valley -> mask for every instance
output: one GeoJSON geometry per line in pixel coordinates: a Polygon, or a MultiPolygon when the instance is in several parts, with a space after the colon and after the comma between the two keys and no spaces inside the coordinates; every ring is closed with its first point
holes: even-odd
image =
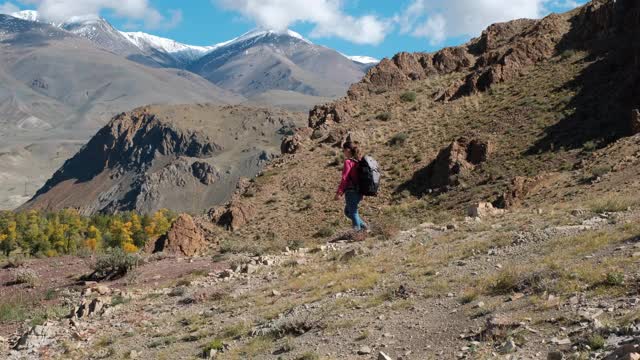
{"type": "MultiPolygon", "coordinates": [[[[240,105],[148,105],[116,115],[17,212],[0,212],[0,244],[5,252],[0,278],[0,351],[10,359],[46,358],[75,359],[147,358],[162,359],[549,359],[636,359],[640,357],[640,165],[640,47],[635,39],[640,31],[640,2],[629,0],[595,0],[565,13],[493,24],[466,44],[431,52],[402,52],[373,66],[339,98],[314,106],[308,114],[240,105]],[[382,180],[379,195],[365,198],[359,212],[370,225],[368,233],[351,230],[343,212],[344,202],[334,200],[345,156],[341,145],[354,140],[381,164],[382,180]]],[[[259,86],[225,78],[245,97],[252,97],[259,86]]],[[[286,102],[293,90],[272,89],[286,102]]],[[[246,66],[236,57],[228,66],[246,66]]],[[[213,52],[212,61],[227,55],[213,52]]]]}

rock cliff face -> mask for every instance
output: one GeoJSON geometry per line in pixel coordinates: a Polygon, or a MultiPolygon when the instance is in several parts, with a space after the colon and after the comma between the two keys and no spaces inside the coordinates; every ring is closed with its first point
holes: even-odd
{"type": "Polygon", "coordinates": [[[298,127],[303,121],[303,116],[282,111],[274,111],[236,106],[219,107],[215,106],[196,105],[192,106],[152,106],[117,115],[50,179],[23,208],[52,210],[69,207],[77,208],[84,214],[106,211],[136,210],[150,212],[165,207],[180,211],[200,212],[229,199],[239,177],[253,177],[271,157],[279,152],[278,144],[288,129],[298,127]]]}
{"type": "MultiPolygon", "coordinates": [[[[362,98],[387,91],[406,88],[411,82],[439,75],[460,74],[458,78],[432,96],[439,101],[449,101],[488,90],[495,84],[511,80],[525,73],[535,65],[567,52],[578,50],[586,50],[603,57],[608,65],[617,68],[608,70],[608,75],[624,74],[620,81],[614,101],[625,105],[625,115],[628,120],[629,102],[637,104],[640,91],[637,79],[640,60],[640,47],[637,35],[640,30],[640,3],[632,0],[595,0],[582,7],[564,14],[552,14],[540,20],[523,19],[491,25],[477,38],[462,46],[443,49],[435,53],[399,53],[391,59],[385,59],[369,70],[363,80],[351,86],[347,97],[330,104],[316,106],[310,113],[309,126],[315,129],[339,122],[350,120],[354,115],[357,102],[362,98]]],[[[593,83],[596,92],[600,92],[603,87],[593,83]]],[[[593,70],[601,74],[606,70],[598,68],[593,70]]]]}

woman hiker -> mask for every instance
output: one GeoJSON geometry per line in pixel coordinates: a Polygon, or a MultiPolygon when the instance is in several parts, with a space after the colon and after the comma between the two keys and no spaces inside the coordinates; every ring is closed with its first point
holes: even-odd
{"type": "Polygon", "coordinates": [[[343,152],[345,160],[343,169],[341,182],[335,196],[336,202],[343,194],[345,197],[345,207],[344,212],[347,217],[352,221],[353,229],[357,231],[367,231],[368,225],[363,221],[359,215],[358,210],[359,203],[362,201],[363,197],[358,188],[358,164],[362,157],[358,144],[354,142],[346,142],[343,146],[343,152]]]}

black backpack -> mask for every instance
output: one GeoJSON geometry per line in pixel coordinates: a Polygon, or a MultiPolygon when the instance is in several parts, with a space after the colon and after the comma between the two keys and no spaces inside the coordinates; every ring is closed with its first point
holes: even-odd
{"type": "Polygon", "coordinates": [[[358,181],[359,179],[358,188],[360,193],[365,196],[377,196],[380,184],[380,174],[378,162],[370,156],[364,156],[358,163],[358,181]]]}

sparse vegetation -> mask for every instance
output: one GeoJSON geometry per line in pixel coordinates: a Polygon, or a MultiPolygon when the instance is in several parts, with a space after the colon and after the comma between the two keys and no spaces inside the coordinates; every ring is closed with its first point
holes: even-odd
{"type": "Polygon", "coordinates": [[[401,94],[400,98],[402,102],[412,102],[416,101],[417,94],[415,92],[411,91],[401,94]]]}
{"type": "Polygon", "coordinates": [[[387,121],[391,120],[392,116],[393,115],[389,112],[384,112],[377,115],[376,114],[376,119],[382,121],[387,121]]]}
{"type": "Polygon", "coordinates": [[[39,277],[37,273],[32,269],[25,268],[27,269],[19,269],[16,271],[15,280],[14,282],[17,284],[26,284],[32,287],[35,287],[39,281],[39,277]]]}
{"type": "Polygon", "coordinates": [[[405,145],[406,141],[408,138],[408,134],[402,132],[393,136],[387,143],[391,146],[401,146],[405,145]]]}
{"type": "Polygon", "coordinates": [[[122,249],[112,249],[103,255],[99,256],[93,268],[95,272],[89,277],[102,280],[107,279],[116,279],[125,276],[130,271],[137,267],[140,259],[137,255],[128,253],[122,249]]]}
{"type": "Polygon", "coordinates": [[[591,210],[596,213],[599,214],[611,212],[619,212],[624,211],[631,207],[638,205],[638,200],[633,198],[611,195],[592,201],[590,204],[591,210]]]}

